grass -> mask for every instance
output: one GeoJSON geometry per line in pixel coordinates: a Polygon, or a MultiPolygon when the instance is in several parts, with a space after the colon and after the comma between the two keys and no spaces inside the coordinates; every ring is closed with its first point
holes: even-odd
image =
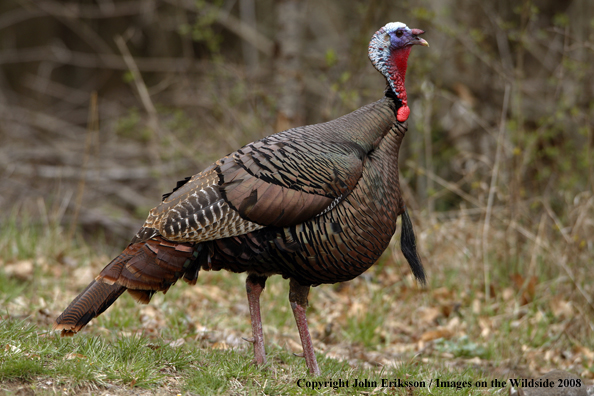
{"type": "MultiPolygon", "coordinates": [[[[319,378],[309,377],[303,359],[293,356],[302,350],[287,299],[288,283],[279,277],[270,277],[261,301],[268,363],[263,367],[253,366],[251,346],[241,339],[251,333],[244,287],[245,275],[222,272],[202,272],[195,288],[180,282],[165,295],[157,294],[149,305],[138,305],[126,294],[111,308],[73,338],[61,338],[50,329],[54,319],[116,252],[108,246],[66,239],[64,229],[50,221],[40,224],[20,216],[12,216],[0,232],[0,260],[0,393],[16,394],[24,389],[40,394],[127,394],[133,389],[136,394],[318,394],[389,393],[413,395],[459,394],[461,386],[468,394],[490,394],[502,389],[490,383],[495,379],[534,377],[555,368],[572,371],[587,380],[594,377],[594,338],[592,334],[592,311],[571,280],[555,260],[567,250],[552,244],[548,251],[540,253],[523,275],[510,273],[497,264],[501,258],[495,247],[490,255],[492,269],[492,299],[486,300],[480,271],[482,263],[471,248],[481,223],[456,218],[418,227],[419,244],[423,249],[430,284],[424,289],[416,286],[397,245],[391,246],[381,260],[364,275],[348,283],[312,288],[308,318],[322,374],[319,378]],[[419,381],[415,388],[382,386],[382,381],[419,381]],[[435,387],[436,378],[456,387],[435,387]],[[342,387],[319,383],[342,380],[342,387]],[[362,387],[353,387],[355,380],[365,381],[362,387]]],[[[570,269],[584,291],[591,292],[591,275],[586,266],[591,252],[577,249],[570,269]]],[[[527,245],[512,266],[525,267],[534,250],[527,245]]],[[[507,234],[494,229],[492,246],[497,246],[507,234]]]]}
{"type": "MultiPolygon", "coordinates": [[[[317,355],[324,372],[318,379],[309,377],[302,360],[276,345],[268,350],[268,362],[263,368],[252,365],[250,354],[245,350],[228,350],[202,347],[200,342],[189,342],[179,346],[172,346],[161,339],[152,339],[143,335],[128,336],[115,334],[103,336],[82,335],[72,339],[65,339],[41,332],[39,328],[25,321],[5,320],[0,323],[0,336],[5,346],[0,355],[1,361],[0,380],[5,391],[25,383],[37,393],[44,394],[62,393],[75,394],[84,391],[100,392],[104,390],[125,392],[133,388],[152,390],[164,390],[186,394],[237,394],[257,392],[267,394],[317,394],[321,391],[337,394],[352,394],[353,390],[370,392],[382,388],[382,378],[386,381],[422,381],[426,378],[438,378],[442,381],[469,381],[474,384],[478,379],[489,380],[482,371],[469,369],[453,372],[445,367],[435,367],[410,361],[394,367],[380,369],[363,365],[354,367],[345,362],[317,355]],[[336,388],[318,382],[340,380],[336,388]],[[363,383],[355,386],[355,380],[363,383]],[[345,387],[347,379],[351,385],[345,387]]],[[[440,394],[455,394],[457,388],[445,388],[440,390],[440,394]]],[[[418,388],[415,394],[430,394],[426,389],[418,388]]]]}

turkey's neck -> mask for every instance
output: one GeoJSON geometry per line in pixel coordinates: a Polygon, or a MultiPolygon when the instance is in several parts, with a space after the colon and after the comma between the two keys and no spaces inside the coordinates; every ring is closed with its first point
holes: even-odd
{"type": "MultiPolygon", "coordinates": [[[[396,120],[398,111],[402,108],[400,99],[389,89],[383,98],[336,119],[324,123],[306,126],[284,131],[276,135],[281,138],[294,139],[298,136],[303,140],[319,142],[338,142],[342,143],[349,142],[354,144],[362,154],[366,155],[377,149],[383,138],[388,134],[393,133],[394,125],[400,123],[396,120]]],[[[401,129],[405,130],[407,125],[402,125],[401,129]]]]}
{"type": "MultiPolygon", "coordinates": [[[[369,153],[377,149],[382,140],[389,134],[393,132],[394,125],[400,123],[396,120],[398,112],[402,107],[400,99],[394,95],[392,91],[388,89],[384,98],[361,108],[351,113],[322,125],[325,125],[324,131],[330,134],[325,138],[330,141],[345,140],[353,142],[360,146],[363,152],[369,153]]],[[[320,132],[316,132],[316,136],[320,136],[320,132]]],[[[403,133],[398,139],[402,139],[403,133]]]]}
{"type": "MultiPolygon", "coordinates": [[[[394,160],[393,163],[397,165],[398,155],[400,146],[407,130],[407,124],[399,121],[393,123],[390,129],[386,134],[379,145],[375,150],[383,151],[390,154],[394,160]]],[[[400,102],[400,98],[395,95],[392,90],[388,89],[386,96],[387,102],[395,115],[397,116],[403,106],[400,102]]]]}
{"type": "MultiPolygon", "coordinates": [[[[379,143],[371,156],[376,175],[383,182],[375,184],[374,199],[382,203],[383,206],[392,208],[391,212],[386,214],[395,223],[390,226],[395,227],[396,218],[403,212],[404,208],[402,198],[400,194],[399,171],[399,151],[407,129],[407,123],[394,122],[388,132],[379,143]]],[[[393,101],[395,107],[391,108],[396,114],[403,106],[398,107],[398,100],[394,98],[393,93],[389,92],[386,96],[388,100],[393,101]]],[[[391,233],[395,232],[392,228],[391,233]]]]}
{"type": "Polygon", "coordinates": [[[411,50],[411,46],[407,46],[403,48],[393,51],[390,56],[390,60],[388,68],[388,82],[393,91],[397,94],[402,104],[402,106],[398,109],[397,116],[398,121],[403,122],[407,120],[410,113],[407,103],[407,95],[405,85],[405,78],[408,58],[411,50]]]}

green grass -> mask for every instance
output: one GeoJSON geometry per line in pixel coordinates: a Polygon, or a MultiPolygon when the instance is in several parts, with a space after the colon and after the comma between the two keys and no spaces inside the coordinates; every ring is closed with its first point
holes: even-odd
{"type": "Polygon", "coordinates": [[[164,346],[162,343],[150,344],[148,339],[139,335],[124,337],[93,337],[85,336],[74,339],[64,339],[48,333],[25,321],[5,320],[0,323],[0,338],[5,346],[0,356],[2,363],[0,370],[0,380],[31,380],[38,376],[53,377],[59,385],[76,386],[88,381],[101,385],[109,383],[138,386],[144,388],[162,384],[165,377],[178,370],[188,368],[191,360],[184,351],[164,346]]]}
{"type": "MultiPolygon", "coordinates": [[[[478,263],[468,252],[452,250],[452,228],[459,239],[473,232],[454,229],[457,224],[442,227],[443,233],[433,227],[419,229],[430,257],[426,260],[429,283],[425,290],[416,286],[396,244],[366,275],[345,284],[311,288],[308,319],[322,374],[317,380],[308,374],[304,360],[292,354],[300,352],[300,343],[288,301],[288,282],[276,276],[269,279],[261,300],[268,363],[261,368],[252,364],[252,347],[241,339],[252,335],[245,295],[245,275],[222,272],[202,272],[194,288],[181,282],[164,294],[155,295],[150,305],[138,305],[125,293],[112,307],[73,338],[62,338],[50,329],[54,319],[108,261],[113,249],[106,246],[91,247],[80,240],[65,241],[62,228],[15,220],[0,231],[0,308],[0,393],[15,394],[24,388],[40,394],[128,394],[132,389],[139,394],[172,394],[195,395],[222,394],[328,394],[385,393],[421,395],[438,394],[483,394],[498,391],[489,384],[494,379],[534,376],[554,368],[571,370],[586,379],[594,377],[594,343],[590,326],[592,317],[564,274],[549,279],[543,274],[528,295],[502,269],[493,270],[494,297],[485,302],[478,263]],[[382,380],[425,381],[425,385],[411,389],[382,387],[382,380]],[[473,383],[473,387],[463,390],[435,387],[435,380],[473,383]],[[349,381],[349,387],[315,386],[306,381],[349,381]],[[31,262],[30,271],[17,275],[9,268],[31,262]],[[354,380],[369,380],[370,387],[353,388],[354,380]],[[478,380],[487,382],[487,387],[474,386],[478,380]]],[[[546,273],[555,273],[554,256],[548,255],[539,260],[546,273]]],[[[582,280],[589,291],[586,277],[582,280]]]]}
{"type": "MultiPolygon", "coordinates": [[[[422,364],[417,358],[403,363],[396,368],[355,366],[318,355],[323,374],[316,379],[309,376],[302,359],[279,347],[268,348],[268,363],[262,367],[257,367],[251,363],[251,351],[203,348],[199,342],[189,342],[179,347],[171,347],[161,339],[153,339],[140,335],[128,336],[116,335],[98,336],[82,335],[66,339],[47,333],[26,321],[4,320],[0,322],[0,337],[3,347],[0,353],[0,382],[6,387],[12,383],[26,383],[36,392],[49,394],[55,390],[73,393],[91,387],[106,389],[115,387],[124,391],[131,388],[152,389],[166,388],[184,394],[237,394],[259,392],[266,394],[319,394],[318,390],[329,391],[333,394],[351,394],[355,391],[372,391],[377,388],[387,390],[381,387],[382,378],[391,381],[396,379],[424,381],[428,382],[432,379],[474,382],[479,379],[491,379],[488,375],[478,370],[467,369],[456,371],[431,364],[422,364]],[[349,387],[325,387],[315,390],[306,386],[307,381],[339,381],[350,381],[349,387]],[[355,379],[359,381],[377,381],[377,386],[354,386],[355,379]]],[[[454,389],[440,389],[440,394],[456,394],[454,389]]],[[[431,394],[427,389],[417,388],[415,394],[431,394]]]]}

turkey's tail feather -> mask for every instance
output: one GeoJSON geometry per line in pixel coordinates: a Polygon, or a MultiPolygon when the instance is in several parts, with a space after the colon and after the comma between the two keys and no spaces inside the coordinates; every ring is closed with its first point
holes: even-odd
{"type": "Polygon", "coordinates": [[[425,272],[416,247],[416,240],[413,228],[413,225],[406,207],[402,215],[401,250],[407,260],[416,279],[423,284],[426,284],[425,272]]]}
{"type": "Polygon", "coordinates": [[[115,301],[127,288],[116,284],[111,285],[93,280],[82,293],[77,296],[60,316],[56,320],[54,327],[55,330],[62,330],[61,336],[71,336],[76,333],[82,328],[91,320],[99,315],[112,305],[115,301]]]}
{"type": "Polygon", "coordinates": [[[62,336],[72,335],[82,329],[89,321],[98,316],[113,304],[122,293],[127,290],[136,301],[147,304],[155,292],[160,291],[165,292],[181,277],[190,284],[195,284],[197,279],[200,266],[198,258],[202,246],[166,241],[160,237],[156,237],[144,242],[132,243],[117,257],[109,263],[86,289],[76,297],[61,315],[55,320],[54,329],[62,331],[62,336]]]}

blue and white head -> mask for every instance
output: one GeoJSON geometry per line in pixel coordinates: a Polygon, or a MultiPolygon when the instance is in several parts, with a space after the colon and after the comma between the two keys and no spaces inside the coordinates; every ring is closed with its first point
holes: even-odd
{"type": "Polygon", "coordinates": [[[372,63],[385,77],[391,88],[401,101],[401,106],[398,111],[397,115],[398,121],[403,122],[407,119],[410,111],[407,105],[407,98],[404,84],[408,57],[411,49],[413,45],[429,46],[428,42],[419,36],[425,32],[419,29],[411,29],[401,22],[392,22],[387,24],[376,32],[371,39],[369,46],[369,57],[372,63]]]}

